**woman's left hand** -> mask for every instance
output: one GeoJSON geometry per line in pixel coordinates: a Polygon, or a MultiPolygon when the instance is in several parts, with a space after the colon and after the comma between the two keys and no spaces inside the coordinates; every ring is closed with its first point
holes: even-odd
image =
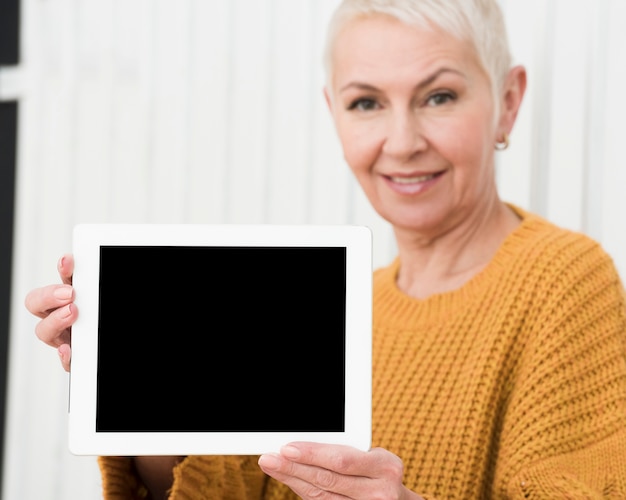
{"type": "Polygon", "coordinates": [[[288,486],[304,500],[356,499],[361,500],[370,499],[416,500],[421,498],[403,486],[403,464],[399,457],[381,448],[374,448],[366,452],[344,445],[334,445],[304,442],[297,442],[284,446],[278,454],[265,454],[260,457],[259,465],[265,473],[288,486]]]}

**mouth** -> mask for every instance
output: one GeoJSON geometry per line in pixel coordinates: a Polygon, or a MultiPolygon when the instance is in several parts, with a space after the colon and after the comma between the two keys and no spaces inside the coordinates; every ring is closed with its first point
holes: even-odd
{"type": "Polygon", "coordinates": [[[433,179],[442,174],[438,172],[436,173],[413,176],[408,177],[404,176],[400,177],[401,176],[388,176],[388,179],[394,183],[407,185],[411,184],[415,184],[425,182],[433,179]]]}
{"type": "Polygon", "coordinates": [[[446,170],[426,174],[422,173],[413,175],[389,175],[384,177],[388,186],[392,191],[401,196],[415,196],[430,191],[438,183],[438,179],[445,174],[446,170]]]}

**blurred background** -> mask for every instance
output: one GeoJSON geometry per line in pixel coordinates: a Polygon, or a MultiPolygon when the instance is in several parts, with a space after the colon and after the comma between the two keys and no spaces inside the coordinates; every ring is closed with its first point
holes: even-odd
{"type": "MultiPolygon", "coordinates": [[[[0,206],[2,210],[0,260],[3,423],[2,498],[6,500],[81,500],[101,498],[100,480],[95,457],[75,457],[67,450],[67,412],[69,376],[62,369],[54,351],[35,338],[35,320],[23,307],[24,296],[31,288],[58,281],[56,261],[72,248],[72,227],[79,222],[349,224],[369,225],[374,235],[374,267],[385,265],[396,253],[389,228],[369,207],[345,165],[323,97],[322,47],[327,19],[339,0],[1,0],[0,7],[0,206]]],[[[503,198],[597,239],[613,257],[622,275],[626,277],[626,161],[624,157],[626,102],[626,3],[622,0],[500,0],[508,25],[514,59],[528,68],[529,89],[508,150],[498,154],[498,181],[503,198]]]]}

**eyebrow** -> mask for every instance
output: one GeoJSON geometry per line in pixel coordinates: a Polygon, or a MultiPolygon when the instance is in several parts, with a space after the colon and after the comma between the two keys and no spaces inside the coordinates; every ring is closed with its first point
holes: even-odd
{"type": "MultiPolygon", "coordinates": [[[[435,71],[430,75],[416,85],[415,88],[417,90],[426,87],[431,84],[439,78],[442,74],[449,73],[453,73],[462,77],[465,78],[463,74],[459,71],[451,68],[446,67],[442,67],[435,71]]],[[[362,90],[369,91],[378,91],[377,87],[366,83],[356,81],[354,82],[350,82],[339,89],[340,93],[352,87],[362,90]]]]}

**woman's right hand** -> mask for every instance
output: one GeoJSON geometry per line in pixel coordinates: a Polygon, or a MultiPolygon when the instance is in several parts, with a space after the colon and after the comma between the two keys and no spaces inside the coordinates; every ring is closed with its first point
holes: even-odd
{"type": "Polygon", "coordinates": [[[71,327],[77,318],[78,312],[74,304],[74,291],[72,285],[72,278],[74,267],[74,260],[72,254],[65,254],[58,261],[57,268],[63,284],[48,285],[31,290],[26,296],[25,305],[28,311],[41,319],[34,330],[39,339],[52,347],[56,347],[63,367],[65,371],[70,372],[71,350],[71,327]]]}

